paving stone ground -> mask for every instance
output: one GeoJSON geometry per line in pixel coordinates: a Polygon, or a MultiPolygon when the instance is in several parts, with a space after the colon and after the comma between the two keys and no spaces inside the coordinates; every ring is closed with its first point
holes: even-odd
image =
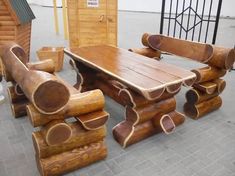
{"type": "MultiPolygon", "coordinates": [[[[153,136],[126,149],[121,148],[114,140],[111,133],[112,127],[124,118],[123,108],[112,100],[106,97],[106,110],[112,115],[107,125],[108,129],[107,143],[109,151],[107,159],[66,175],[69,176],[171,176],[235,176],[235,98],[234,88],[235,86],[235,72],[232,72],[225,77],[227,84],[226,91],[222,94],[223,102],[223,107],[219,110],[208,115],[204,118],[197,121],[187,118],[185,123],[181,126],[177,128],[176,132],[170,135],[160,134],[153,136]]],[[[34,158],[34,151],[31,138],[33,129],[26,116],[15,120],[12,116],[8,99],[6,96],[6,102],[0,105],[0,176],[35,176],[39,175],[34,158]]],[[[160,17],[158,14],[144,13],[119,12],[119,46],[123,48],[140,47],[140,38],[143,32],[147,32],[158,33],[160,17]]],[[[33,23],[31,57],[33,61],[36,57],[35,51],[43,46],[67,46],[68,42],[63,39],[62,31],[59,36],[54,35],[53,22],[53,9],[36,6],[32,6],[34,12],[37,18],[33,23]]],[[[221,19],[218,35],[218,44],[225,46],[232,47],[234,43],[235,29],[235,20],[231,19],[221,19]]],[[[68,59],[66,56],[64,70],[59,74],[71,84],[75,83],[75,74],[68,65],[68,59]]],[[[165,57],[163,61],[189,68],[195,67],[195,63],[177,59],[172,60],[172,57],[165,57]]],[[[177,95],[177,110],[182,112],[182,107],[185,101],[184,97],[186,90],[184,87],[181,92],[177,95]]],[[[4,88],[7,84],[3,82],[4,88]]]]}

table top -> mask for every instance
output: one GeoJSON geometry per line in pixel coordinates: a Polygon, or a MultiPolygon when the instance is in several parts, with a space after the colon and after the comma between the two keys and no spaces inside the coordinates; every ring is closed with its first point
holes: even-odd
{"type": "Polygon", "coordinates": [[[181,87],[183,83],[186,86],[191,86],[194,82],[196,78],[196,75],[190,71],[180,68],[176,66],[165,63],[161,61],[154,60],[138,54],[133,53],[127,50],[110,46],[103,45],[99,46],[92,46],[77,48],[65,49],[65,53],[72,57],[75,61],[81,62],[87,66],[97,70],[105,73],[124,84],[138,92],[150,100],[158,98],[164,91],[168,91],[170,93],[176,93],[181,87]]]}

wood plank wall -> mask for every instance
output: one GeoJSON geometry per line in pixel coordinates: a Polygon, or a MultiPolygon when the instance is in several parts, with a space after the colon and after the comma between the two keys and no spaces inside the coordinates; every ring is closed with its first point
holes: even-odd
{"type": "Polygon", "coordinates": [[[117,0],[99,0],[99,8],[87,8],[87,0],[68,0],[68,20],[69,30],[70,46],[73,47],[92,45],[103,44],[108,44],[116,46],[117,44],[117,0]],[[100,22],[99,19],[101,19],[102,15],[104,15],[103,21],[100,22]]]}

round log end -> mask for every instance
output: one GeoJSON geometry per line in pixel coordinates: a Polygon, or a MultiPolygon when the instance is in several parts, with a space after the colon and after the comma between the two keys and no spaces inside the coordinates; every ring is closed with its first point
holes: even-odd
{"type": "Polygon", "coordinates": [[[201,79],[201,75],[198,70],[191,70],[192,72],[196,74],[196,78],[194,83],[199,83],[200,82],[202,78],[201,79]]]}
{"type": "Polygon", "coordinates": [[[220,84],[216,85],[218,86],[218,92],[221,93],[223,92],[226,86],[226,81],[224,80],[222,80],[220,84]]]}
{"type": "Polygon", "coordinates": [[[58,112],[68,103],[70,96],[70,94],[68,88],[63,84],[57,81],[53,81],[48,81],[41,84],[34,93],[33,95],[32,95],[35,106],[40,112],[47,114],[53,114],[58,112]]]}
{"type": "Polygon", "coordinates": [[[189,104],[194,104],[198,102],[199,98],[199,94],[198,93],[195,89],[193,89],[189,90],[186,94],[186,98],[187,102],[191,103],[189,104]]]}
{"type": "Polygon", "coordinates": [[[235,59],[235,53],[234,49],[231,49],[228,54],[227,60],[226,58],[225,61],[225,68],[226,70],[231,69],[234,63],[235,59]]]}
{"type": "Polygon", "coordinates": [[[63,143],[70,139],[70,138],[72,135],[72,130],[70,126],[68,124],[64,123],[59,123],[49,128],[47,131],[45,138],[48,145],[58,145],[63,143]]]}
{"type": "Polygon", "coordinates": [[[198,117],[198,113],[197,109],[194,105],[189,103],[185,103],[184,107],[184,111],[187,116],[193,119],[197,119],[198,117]]]}
{"type": "Polygon", "coordinates": [[[148,39],[150,35],[151,34],[145,33],[144,33],[142,37],[142,43],[143,45],[148,47],[149,46],[148,43],[148,39]]]}
{"type": "Polygon", "coordinates": [[[161,127],[163,131],[167,134],[168,134],[172,133],[175,129],[175,127],[176,127],[174,122],[170,116],[169,115],[165,115],[161,117],[160,122],[161,127]]]}

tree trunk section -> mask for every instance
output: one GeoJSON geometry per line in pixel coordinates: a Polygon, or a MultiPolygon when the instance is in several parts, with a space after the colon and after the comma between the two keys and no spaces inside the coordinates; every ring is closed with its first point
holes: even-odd
{"type": "Polygon", "coordinates": [[[81,127],[80,123],[78,122],[74,122],[68,125],[72,128],[72,135],[70,139],[61,145],[55,145],[49,146],[46,141],[41,131],[33,132],[32,137],[35,150],[36,154],[41,158],[45,158],[54,155],[65,152],[66,151],[72,150],[75,148],[84,146],[94,142],[99,141],[105,138],[106,134],[106,128],[103,126],[102,128],[95,130],[88,131],[81,127]]]}
{"type": "Polygon", "coordinates": [[[95,143],[68,151],[63,153],[46,158],[42,159],[39,159],[36,155],[37,164],[40,172],[42,176],[52,176],[64,174],[71,171],[87,166],[93,163],[103,159],[107,156],[107,149],[105,143],[102,141],[95,143]]]}

